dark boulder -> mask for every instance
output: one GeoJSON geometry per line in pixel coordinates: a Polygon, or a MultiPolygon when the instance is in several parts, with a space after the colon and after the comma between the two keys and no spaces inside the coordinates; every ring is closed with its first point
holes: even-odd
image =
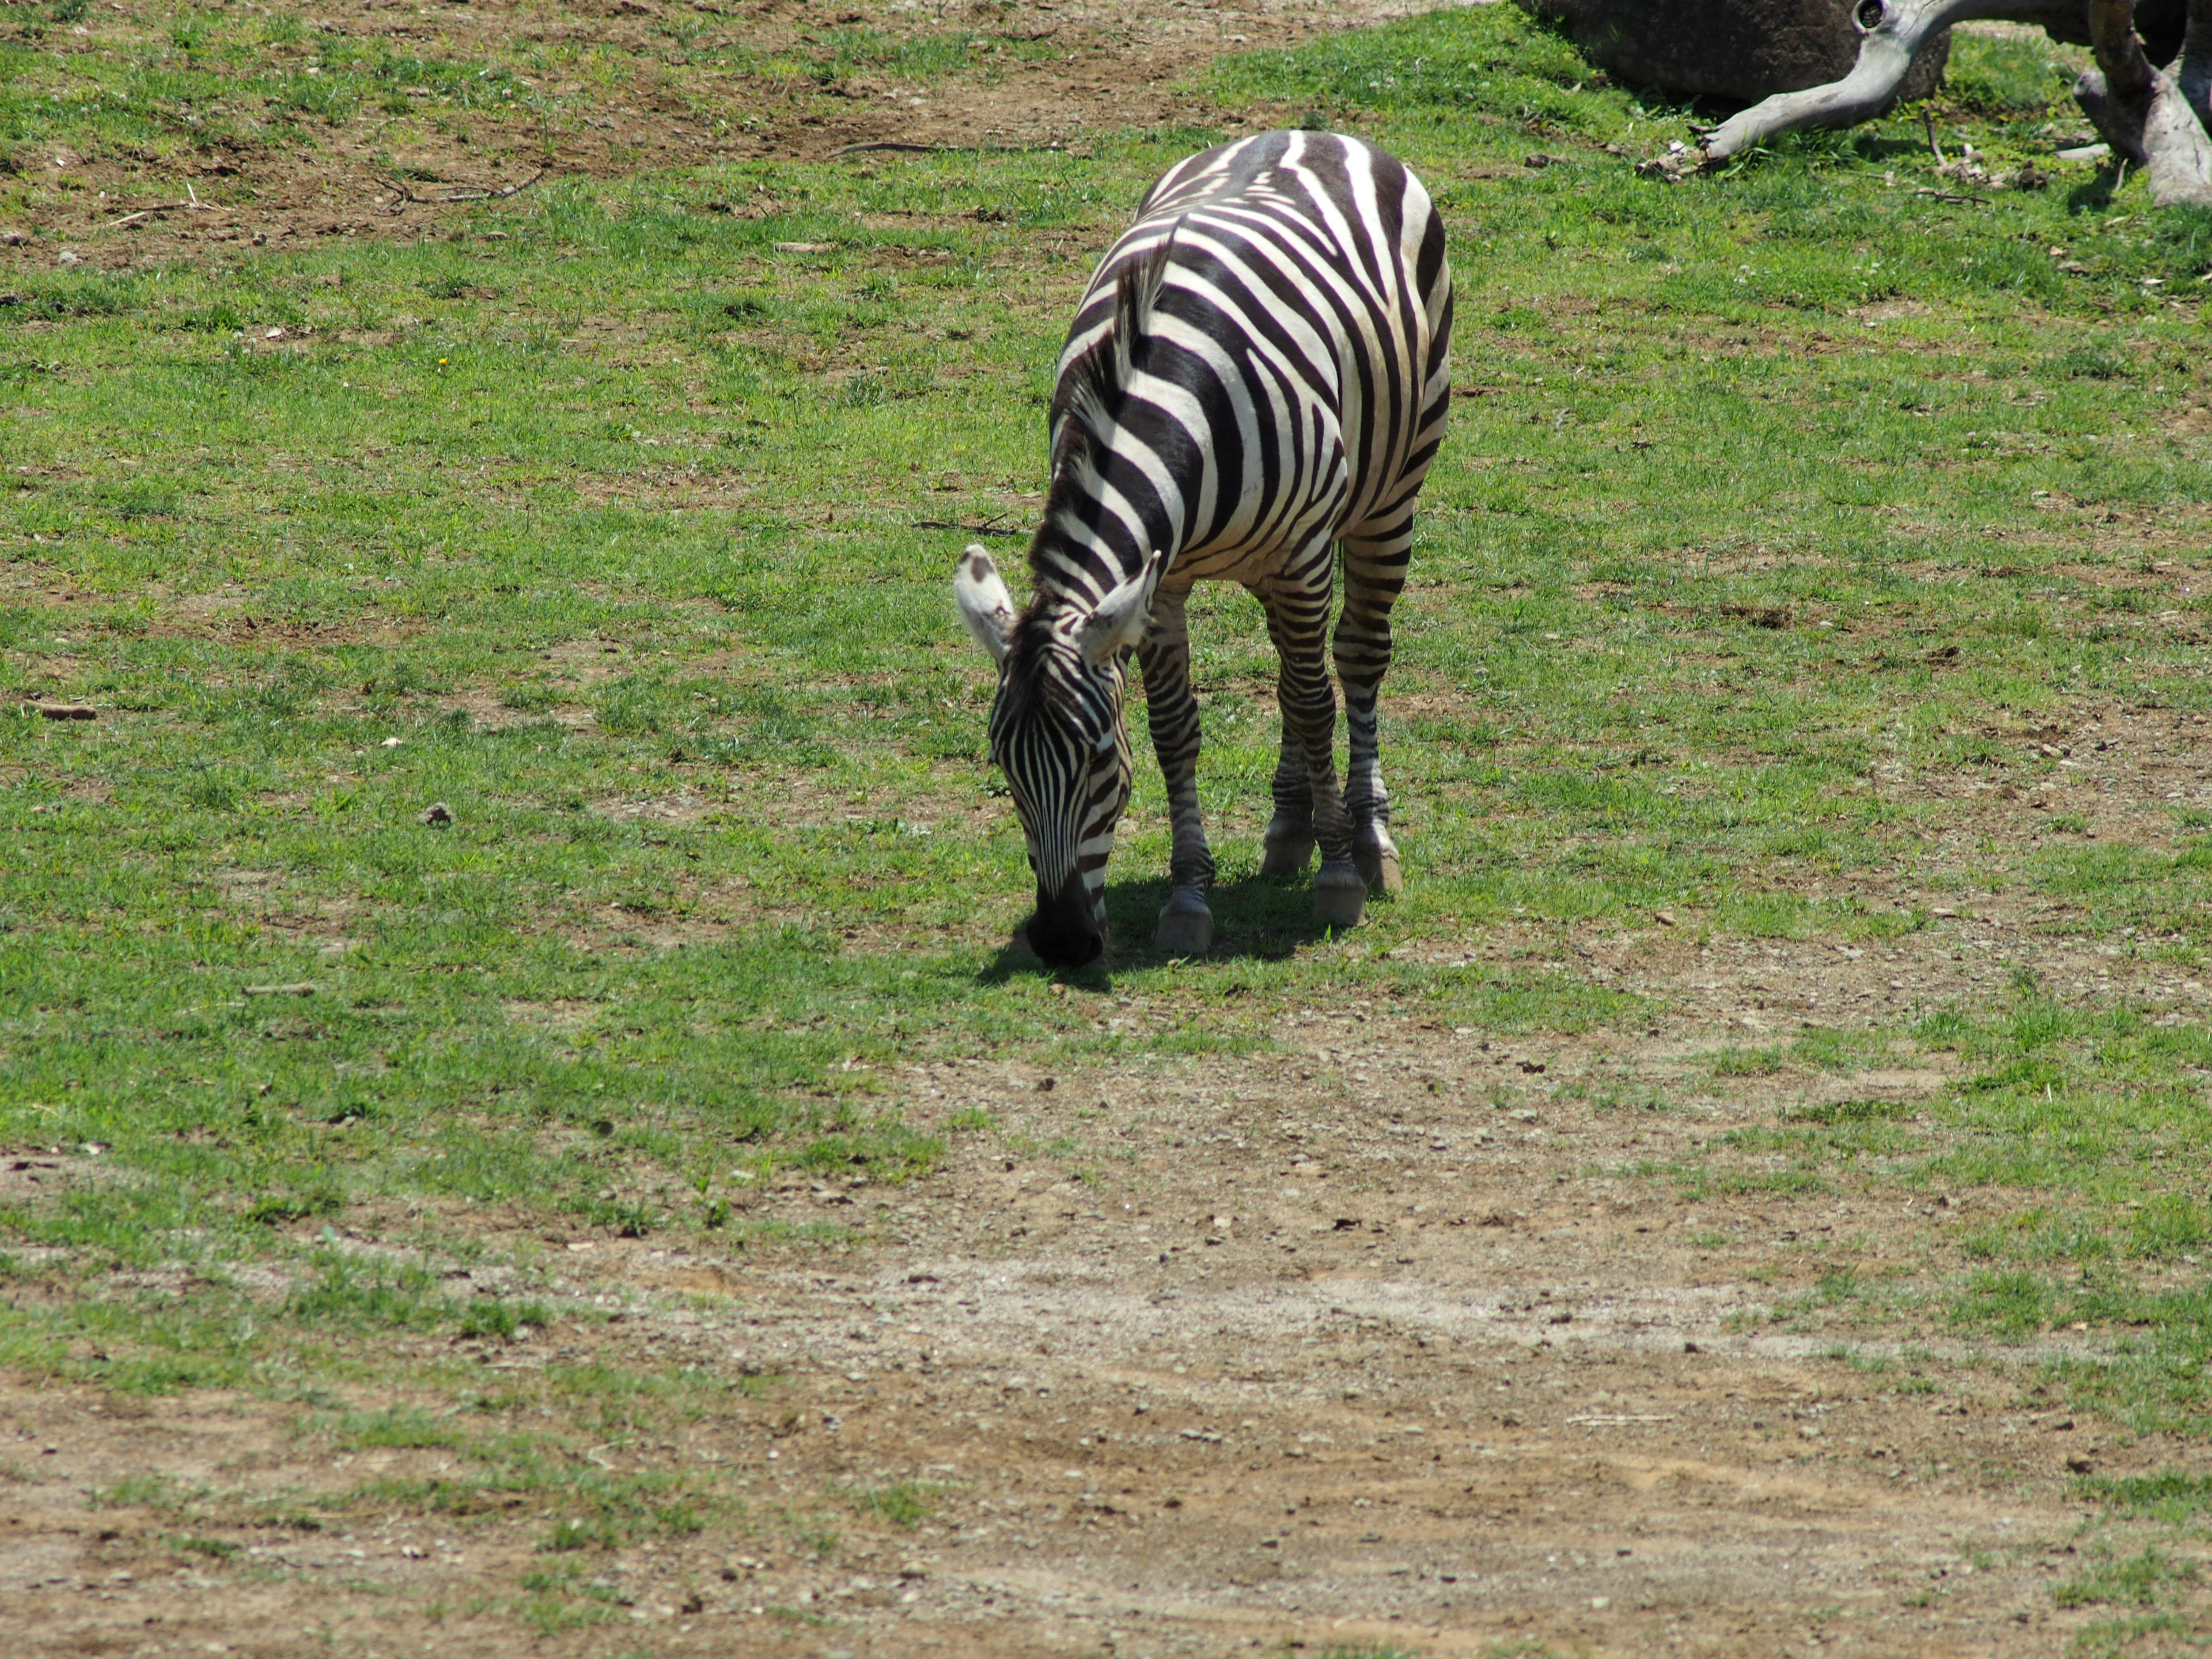
{"type": "MultiPolygon", "coordinates": [[[[1532,0],[1536,13],[1562,26],[1588,57],[1626,86],[1658,88],[1675,97],[1705,96],[1744,102],[1835,82],[1848,74],[1857,56],[1858,33],[1852,22],[1850,0],[1532,0]]],[[[1948,50],[1948,33],[1930,40],[1899,92],[1901,100],[1928,96],[1940,83],[1948,50]]]]}
{"type": "MultiPolygon", "coordinates": [[[[2185,27],[2187,0],[2136,0],[2133,22],[2149,60],[2154,64],[2166,65],[2179,54],[2185,27]]],[[[2071,45],[2089,46],[2087,0],[2059,0],[2048,8],[2051,15],[2026,15],[2027,7],[2019,21],[2037,22],[2054,39],[2071,45]]],[[[2039,4],[2031,9],[2039,14],[2045,9],[2039,4]]]]}

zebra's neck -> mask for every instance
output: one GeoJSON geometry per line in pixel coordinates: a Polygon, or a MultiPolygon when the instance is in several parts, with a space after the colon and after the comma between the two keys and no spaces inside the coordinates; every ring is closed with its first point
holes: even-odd
{"type": "Polygon", "coordinates": [[[1141,574],[1154,550],[1165,555],[1165,568],[1171,570],[1182,542],[1182,526],[1172,515],[1161,512],[1150,490],[1141,491],[1141,500],[1131,500],[1131,492],[1115,488],[1111,478],[1071,477],[1078,469],[1071,468],[1054,479],[1029,555],[1035,605],[1041,610],[1089,611],[1112,590],[1141,574]]]}

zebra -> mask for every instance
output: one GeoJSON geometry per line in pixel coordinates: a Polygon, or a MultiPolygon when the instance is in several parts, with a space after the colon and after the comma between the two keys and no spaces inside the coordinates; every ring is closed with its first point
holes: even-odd
{"type": "Polygon", "coordinates": [[[1376,696],[1393,651],[1389,614],[1404,583],[1418,494],[1445,430],[1452,296],[1443,228],[1425,187],[1396,159],[1350,136],[1290,130],[1233,141],[1182,161],[1161,177],[1097,270],[1066,337],[1048,416],[1050,487],[1029,552],[1033,598],[1019,612],[988,550],[968,545],[954,573],[958,613],[1000,670],[988,741],[1015,802],[1038,890],[1028,940],[1046,963],[1080,966],[1105,948],[1104,870],[1133,775],[1124,708],[1126,657],[1138,655],[1172,818],[1171,893],[1158,918],[1156,948],[1174,957],[1203,954],[1213,939],[1208,896],[1215,872],[1194,783],[1201,728],[1189,678],[1186,599],[1197,580],[1234,580],[1260,600],[1277,654],[1282,734],[1261,867],[1266,873],[1302,873],[1320,845],[1313,899],[1319,919],[1337,927],[1358,922],[1370,887],[1396,892],[1402,883],[1377,750],[1376,696]],[[1349,775],[1340,791],[1333,757],[1337,713],[1323,650],[1339,550],[1346,588],[1333,642],[1349,729],[1349,775]]]}

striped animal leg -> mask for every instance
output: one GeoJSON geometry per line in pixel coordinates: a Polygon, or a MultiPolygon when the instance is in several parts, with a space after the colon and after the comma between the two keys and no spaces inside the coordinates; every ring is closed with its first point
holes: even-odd
{"type": "Polygon", "coordinates": [[[1195,776],[1200,746],[1200,720],[1190,681],[1185,592],[1162,589],[1154,599],[1149,626],[1139,648],[1153,742],[1167,787],[1171,818],[1170,896],[1159,915],[1156,948],[1171,956],[1196,956],[1211,948],[1213,917],[1206,901],[1216,872],[1200,811],[1195,776]]]}
{"type": "Polygon", "coordinates": [[[1349,927],[1360,921],[1367,890],[1352,858],[1352,829],[1337,785],[1334,760],[1336,705],[1326,660],[1326,629],[1332,574],[1328,544],[1325,540],[1287,563],[1285,580],[1271,586],[1264,596],[1270,635],[1279,655],[1279,700],[1287,738],[1301,750],[1310,787],[1313,832],[1322,851],[1322,864],[1315,879],[1316,915],[1334,927],[1349,927]]]}
{"type": "Polygon", "coordinates": [[[1353,858],[1369,887],[1395,894],[1402,888],[1398,850],[1389,831],[1390,801],[1380,768],[1377,714],[1380,687],[1391,660],[1393,640],[1389,614],[1405,581],[1414,501],[1410,492],[1395,511],[1346,537],[1342,545],[1346,596],[1333,641],[1334,664],[1344,690],[1349,739],[1345,808],[1352,823],[1353,858]]]}
{"type": "Polygon", "coordinates": [[[1274,812],[1264,832],[1261,873],[1268,875],[1303,875],[1311,860],[1315,847],[1312,789],[1304,749],[1290,721],[1283,724],[1279,757],[1273,783],[1274,812]]]}

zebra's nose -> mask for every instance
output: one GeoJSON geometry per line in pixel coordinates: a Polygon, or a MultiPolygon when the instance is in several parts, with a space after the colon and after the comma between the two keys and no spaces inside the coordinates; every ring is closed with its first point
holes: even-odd
{"type": "Polygon", "coordinates": [[[1104,939],[1095,916],[1090,893],[1079,874],[1071,874],[1055,894],[1039,892],[1037,912],[1029,925],[1028,936],[1032,948],[1044,963],[1055,967],[1080,966],[1094,961],[1103,953],[1104,939]]]}

